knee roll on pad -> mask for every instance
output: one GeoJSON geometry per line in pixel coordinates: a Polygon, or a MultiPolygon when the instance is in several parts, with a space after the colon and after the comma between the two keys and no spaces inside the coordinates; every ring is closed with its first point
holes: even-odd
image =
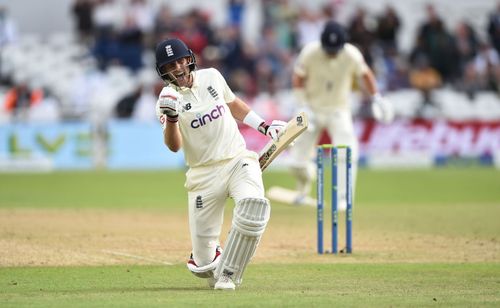
{"type": "Polygon", "coordinates": [[[270,205],[268,199],[256,198],[248,198],[240,200],[234,210],[232,224],[219,265],[214,272],[217,279],[223,272],[231,276],[235,284],[240,284],[243,273],[247,265],[254,254],[260,239],[265,230],[267,224],[270,217],[270,205]]]}
{"type": "Polygon", "coordinates": [[[244,235],[253,237],[257,237],[261,235],[264,231],[266,226],[269,219],[269,213],[267,200],[263,200],[267,202],[262,202],[261,199],[256,199],[252,201],[251,199],[245,199],[240,202],[241,206],[237,206],[234,211],[232,227],[237,230],[244,235]],[[255,201],[259,201],[256,204],[255,201]]]}

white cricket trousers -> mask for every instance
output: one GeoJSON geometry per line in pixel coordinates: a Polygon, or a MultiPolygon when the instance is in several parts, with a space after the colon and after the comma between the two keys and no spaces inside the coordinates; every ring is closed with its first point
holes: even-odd
{"type": "Polygon", "coordinates": [[[308,194],[312,183],[316,177],[316,165],[314,159],[316,156],[316,148],[320,134],[325,129],[326,129],[334,145],[349,145],[351,148],[352,158],[353,188],[355,188],[357,170],[358,152],[358,143],[354,128],[351,111],[308,111],[309,114],[313,113],[309,118],[309,127],[297,140],[290,153],[292,162],[292,167],[296,176],[298,181],[298,185],[297,189],[300,191],[304,189],[303,193],[308,194]]]}
{"type": "Polygon", "coordinates": [[[220,237],[223,221],[225,204],[228,197],[232,198],[235,205],[243,198],[264,198],[264,190],[261,172],[257,154],[250,151],[246,151],[235,158],[208,166],[192,168],[186,173],[186,181],[185,186],[188,191],[189,222],[192,244],[192,250],[195,263],[199,266],[203,266],[212,262],[215,256],[215,249],[220,243],[220,237]]]}

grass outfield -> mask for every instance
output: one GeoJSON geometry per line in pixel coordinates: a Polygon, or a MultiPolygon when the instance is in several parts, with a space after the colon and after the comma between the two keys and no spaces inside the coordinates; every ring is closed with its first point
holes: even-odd
{"type": "MultiPolygon", "coordinates": [[[[54,207],[58,208],[71,207],[141,208],[145,207],[170,208],[185,208],[184,171],[166,172],[61,172],[46,174],[0,174],[0,207],[54,207]],[[158,198],[160,193],[168,193],[169,199],[158,198]]],[[[492,168],[443,168],[431,170],[412,170],[378,171],[362,169],[359,171],[356,198],[357,203],[364,205],[397,204],[403,203],[424,205],[466,203],[500,203],[500,171],[492,168]]],[[[291,176],[285,172],[271,172],[265,171],[264,176],[265,187],[277,185],[292,188],[293,184],[291,176]]]]}
{"type": "Polygon", "coordinates": [[[201,280],[193,279],[182,265],[169,267],[145,266],[83,267],[11,268],[2,270],[0,295],[2,307],[81,307],[96,306],[125,307],[129,306],[152,307],[191,307],[200,306],[223,307],[228,306],[235,307],[333,307],[375,307],[407,306],[422,307],[433,306],[472,307],[485,306],[498,307],[498,277],[499,273],[498,266],[491,264],[376,264],[342,264],[338,265],[320,264],[272,265],[263,264],[250,267],[245,278],[244,286],[235,292],[228,292],[209,290],[201,280]]]}
{"type": "MultiPolygon", "coordinates": [[[[387,171],[359,170],[354,217],[354,254],[350,256],[315,255],[315,212],[313,208],[293,207],[277,203],[273,204],[271,220],[255,258],[248,268],[243,286],[233,293],[216,292],[207,288],[205,282],[189,274],[184,264],[189,248],[183,172],[62,172],[47,174],[0,174],[0,307],[109,306],[296,306],[445,306],[500,306],[500,174],[498,170],[483,168],[444,168],[435,170],[403,171],[387,171]]],[[[288,173],[270,172],[265,174],[265,185],[294,187],[288,173]]],[[[231,211],[227,209],[224,233],[228,230],[231,211]]]]}

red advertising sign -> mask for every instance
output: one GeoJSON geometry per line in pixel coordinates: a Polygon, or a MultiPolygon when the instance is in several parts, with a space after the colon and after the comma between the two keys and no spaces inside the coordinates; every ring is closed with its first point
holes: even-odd
{"type": "MultiPolygon", "coordinates": [[[[494,157],[500,155],[500,121],[489,122],[481,121],[466,121],[458,122],[442,120],[435,121],[416,119],[418,120],[398,120],[389,125],[384,125],[371,120],[356,121],[355,127],[360,147],[360,158],[370,166],[383,165],[412,166],[416,165],[429,166],[437,163],[442,164],[447,162],[451,159],[472,159],[483,164],[492,164],[494,157]]],[[[250,128],[240,127],[250,149],[259,152],[267,141],[267,137],[250,128]]],[[[318,142],[323,144],[331,142],[327,134],[323,134],[318,142]]],[[[286,152],[275,164],[280,164],[286,156],[286,152]]]]}
{"type": "Polygon", "coordinates": [[[496,153],[500,152],[500,121],[490,122],[469,121],[465,122],[439,121],[413,120],[395,122],[390,125],[383,125],[370,121],[357,122],[356,126],[361,152],[368,155],[372,153],[383,152],[401,153],[412,152],[424,152],[434,156],[455,156],[466,157],[477,156],[496,153]]]}

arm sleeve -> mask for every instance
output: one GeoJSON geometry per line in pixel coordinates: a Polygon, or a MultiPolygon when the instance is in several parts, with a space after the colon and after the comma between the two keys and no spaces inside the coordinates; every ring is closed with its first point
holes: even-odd
{"type": "Polygon", "coordinates": [[[301,77],[305,77],[307,74],[307,68],[308,62],[310,57],[311,49],[310,45],[306,45],[300,52],[295,63],[293,71],[296,74],[301,77]]]}
{"type": "Polygon", "coordinates": [[[350,45],[346,45],[347,50],[350,56],[354,63],[354,72],[357,77],[360,77],[369,70],[369,68],[365,61],[363,56],[359,49],[354,46],[349,44],[350,45]]]}

